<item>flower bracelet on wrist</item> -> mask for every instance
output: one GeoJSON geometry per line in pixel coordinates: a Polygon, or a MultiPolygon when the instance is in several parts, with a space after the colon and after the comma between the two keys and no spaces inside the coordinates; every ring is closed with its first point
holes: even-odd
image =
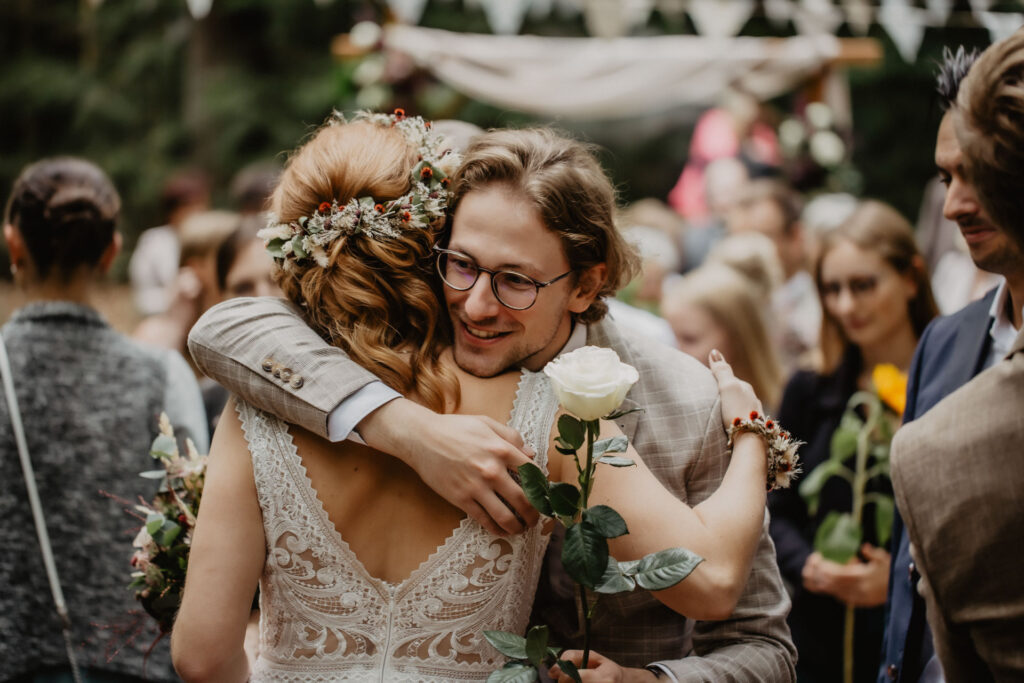
{"type": "Polygon", "coordinates": [[[793,440],[788,432],[784,431],[776,421],[752,410],[747,419],[735,418],[728,430],[728,444],[731,448],[737,435],[746,432],[756,434],[762,438],[766,444],[768,461],[766,487],[768,491],[789,487],[795,475],[800,472],[799,463],[798,448],[803,442],[793,440]]]}

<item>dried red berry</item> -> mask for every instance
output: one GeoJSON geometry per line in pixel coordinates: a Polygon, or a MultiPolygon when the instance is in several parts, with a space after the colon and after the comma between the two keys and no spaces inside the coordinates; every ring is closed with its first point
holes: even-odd
{"type": "Polygon", "coordinates": [[[733,421],[733,426],[738,427],[742,422],[741,418],[739,417],[735,417],[733,421]]]}
{"type": "Polygon", "coordinates": [[[751,411],[749,415],[749,419],[754,420],[755,420],[759,417],[759,413],[755,410],[756,411],[751,411]]]}
{"type": "Polygon", "coordinates": [[[401,108],[396,108],[393,113],[396,118],[400,120],[404,119],[406,116],[405,110],[401,108]]]}
{"type": "Polygon", "coordinates": [[[382,204],[378,203],[379,204],[375,204],[374,209],[376,212],[381,213],[385,210],[382,204]]]}
{"type": "Polygon", "coordinates": [[[450,182],[449,178],[445,178],[440,181],[442,186],[443,187],[447,188],[449,186],[450,182]]]}
{"type": "Polygon", "coordinates": [[[411,213],[408,211],[404,211],[402,214],[402,221],[405,222],[409,222],[411,219],[411,213]]]}
{"type": "Polygon", "coordinates": [[[421,170],[420,174],[422,179],[429,180],[433,175],[433,169],[429,166],[424,166],[421,170]]]}
{"type": "Polygon", "coordinates": [[[765,425],[768,429],[772,429],[774,426],[774,421],[770,419],[766,421],[765,425]]]}
{"type": "Polygon", "coordinates": [[[324,213],[329,212],[332,206],[330,202],[323,202],[319,205],[318,210],[320,213],[324,213]]]}

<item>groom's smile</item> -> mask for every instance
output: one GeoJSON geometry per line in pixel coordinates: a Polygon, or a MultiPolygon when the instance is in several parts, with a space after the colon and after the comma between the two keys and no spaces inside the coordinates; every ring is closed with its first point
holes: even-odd
{"type": "MultiPolygon", "coordinates": [[[[454,352],[456,361],[463,370],[481,377],[493,376],[515,366],[538,371],[562,349],[572,329],[571,313],[588,307],[576,295],[575,276],[570,276],[538,289],[535,303],[523,310],[515,310],[502,304],[495,295],[490,274],[481,270],[475,283],[468,290],[458,291],[447,285],[444,291],[454,330],[454,352]]],[[[459,203],[453,218],[451,239],[446,248],[469,257],[481,268],[515,272],[539,282],[546,282],[570,269],[559,236],[546,227],[534,206],[516,191],[501,185],[491,185],[465,194],[459,203]]]]}

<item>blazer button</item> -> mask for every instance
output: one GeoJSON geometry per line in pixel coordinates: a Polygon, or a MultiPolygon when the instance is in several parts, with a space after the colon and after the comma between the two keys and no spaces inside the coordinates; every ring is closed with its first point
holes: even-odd
{"type": "Polygon", "coordinates": [[[916,580],[916,566],[914,562],[910,562],[908,566],[908,580],[913,584],[916,580]]]}
{"type": "Polygon", "coordinates": [[[898,667],[894,664],[889,664],[886,670],[886,674],[889,680],[897,681],[898,673],[898,667]]]}
{"type": "Polygon", "coordinates": [[[274,361],[271,357],[267,357],[262,361],[261,365],[262,369],[266,372],[271,372],[274,366],[274,361]]]}
{"type": "Polygon", "coordinates": [[[291,379],[293,375],[293,371],[289,368],[283,368],[280,373],[280,377],[283,381],[287,382],[291,379]]]}
{"type": "Polygon", "coordinates": [[[296,374],[291,377],[290,382],[291,388],[298,389],[302,387],[304,383],[304,380],[302,376],[296,374]]]}
{"type": "Polygon", "coordinates": [[[274,377],[279,379],[281,378],[282,366],[279,364],[275,364],[273,368],[272,373],[274,377]]]}

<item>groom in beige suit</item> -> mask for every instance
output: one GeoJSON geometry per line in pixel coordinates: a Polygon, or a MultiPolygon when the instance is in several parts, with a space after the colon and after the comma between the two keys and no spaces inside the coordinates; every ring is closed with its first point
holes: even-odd
{"type": "MultiPolygon", "coordinates": [[[[515,366],[537,371],[558,354],[586,344],[610,347],[641,374],[623,406],[644,408],[618,422],[660,481],[690,506],[702,502],[719,486],[729,458],[715,383],[710,373],[694,359],[622,329],[606,317],[602,297],[612,295],[634,272],[635,257],[613,225],[614,193],[606,176],[586,147],[546,131],[496,131],[478,137],[456,176],[455,215],[438,251],[438,269],[443,275],[443,293],[453,328],[453,350],[457,364],[477,376],[492,376],[515,366]],[[539,247],[551,231],[561,239],[561,251],[539,247]],[[524,288],[535,295],[531,304],[522,308],[524,288]]],[[[250,402],[329,439],[362,438],[373,448],[403,459],[440,494],[497,533],[514,532],[537,517],[505,470],[525,461],[518,435],[490,420],[437,414],[400,397],[309,330],[294,307],[280,299],[233,300],[210,311],[191,332],[190,349],[201,369],[250,402]]],[[[735,609],[714,622],[689,622],[644,592],[604,597],[594,624],[593,649],[609,659],[608,670],[626,681],[793,681],[795,652],[784,620],[790,606],[778,573],[766,520],[748,584],[735,609]]],[[[580,642],[571,622],[554,630],[552,641],[574,648],[580,642]]],[[[552,572],[543,577],[540,594],[558,595],[561,578],[552,572]]],[[[551,603],[540,599],[535,610],[542,614],[551,603]]]]}
{"type": "MultiPolygon", "coordinates": [[[[927,606],[927,617],[947,681],[1024,681],[1024,485],[1024,332],[1021,328],[1007,356],[944,399],[922,417],[900,429],[893,443],[892,472],[897,502],[909,536],[927,606]]],[[[1024,30],[988,49],[974,64],[961,85],[953,115],[967,175],[972,178],[982,204],[994,221],[1024,249],[1024,92],[1024,30]]]]}

